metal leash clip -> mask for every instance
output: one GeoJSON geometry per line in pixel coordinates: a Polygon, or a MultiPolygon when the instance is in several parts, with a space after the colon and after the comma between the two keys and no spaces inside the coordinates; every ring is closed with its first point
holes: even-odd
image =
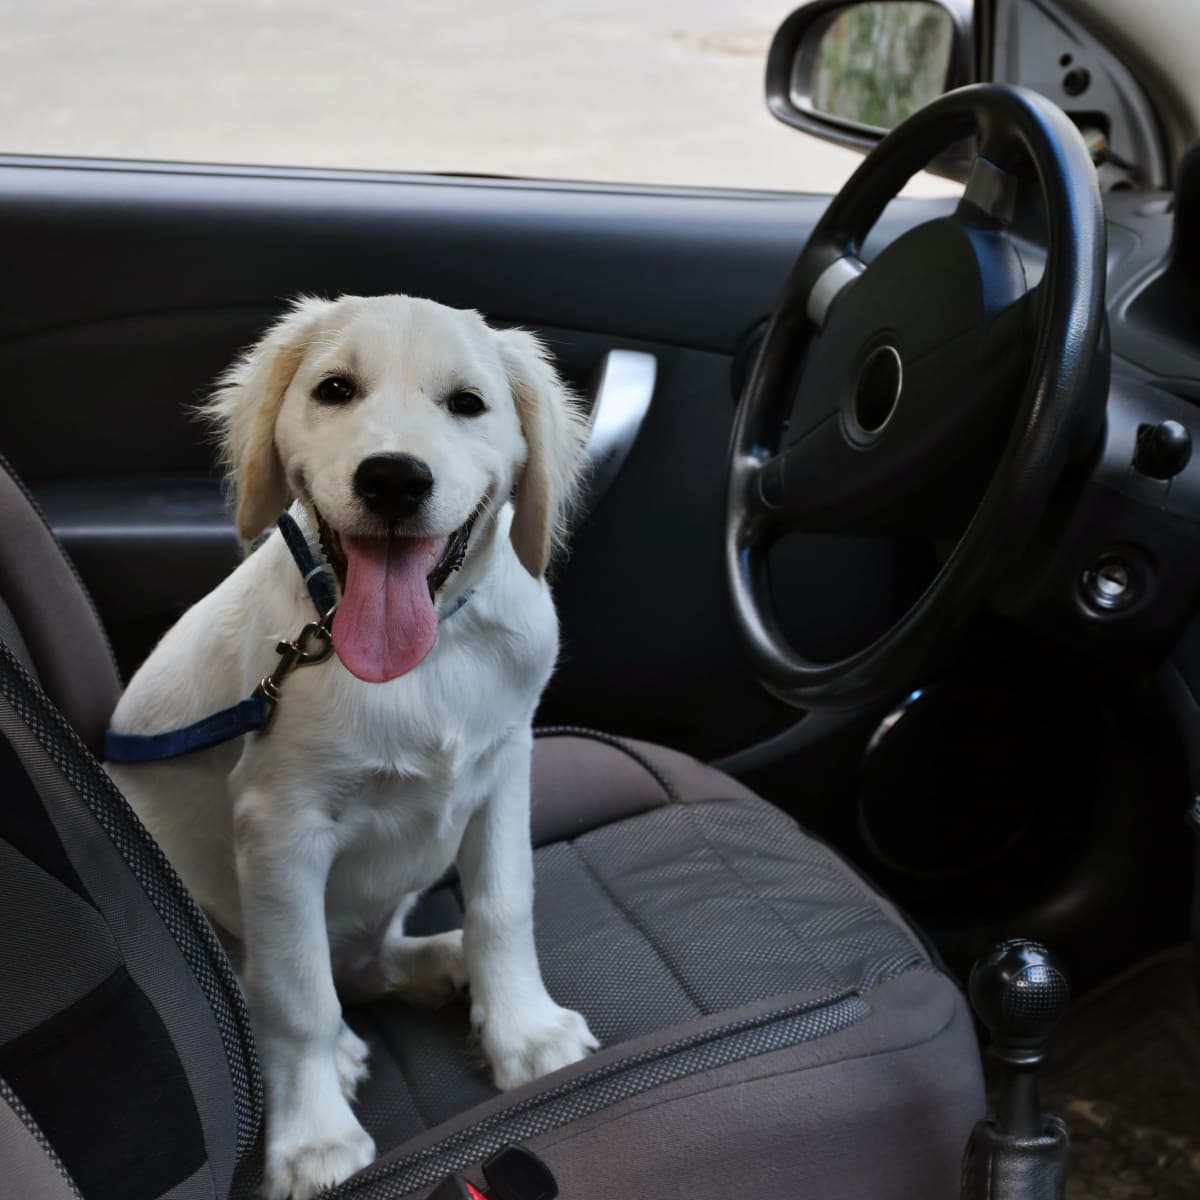
{"type": "Polygon", "coordinates": [[[334,605],[320,620],[307,623],[293,641],[279,641],[275,652],[282,657],[271,674],[263,678],[253,692],[252,697],[260,700],[265,704],[267,711],[266,721],[259,731],[264,733],[269,728],[276,707],[281,697],[280,686],[289,674],[299,667],[317,664],[327,659],[333,650],[330,628],[338,605],[334,605]]]}

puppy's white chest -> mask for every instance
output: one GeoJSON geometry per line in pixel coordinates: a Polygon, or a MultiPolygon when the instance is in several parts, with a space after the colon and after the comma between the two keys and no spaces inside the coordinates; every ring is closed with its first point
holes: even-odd
{"type": "Polygon", "coordinates": [[[349,783],[355,795],[337,812],[340,848],[332,866],[326,892],[327,915],[331,925],[385,919],[403,896],[432,886],[454,860],[468,820],[481,799],[472,773],[452,775],[447,764],[426,779],[406,779],[373,773],[349,783]]]}

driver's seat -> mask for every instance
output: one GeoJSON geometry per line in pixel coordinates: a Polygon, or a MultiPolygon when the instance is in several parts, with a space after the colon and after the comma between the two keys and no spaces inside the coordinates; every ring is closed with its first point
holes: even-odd
{"type": "MultiPolygon", "coordinates": [[[[489,1086],[469,1056],[465,1005],[427,1012],[378,1001],[347,1014],[372,1047],[372,1075],[359,1092],[358,1113],[381,1151],[377,1162],[333,1193],[361,1200],[423,1196],[450,1171],[467,1171],[505,1143],[518,1140],[539,1152],[554,1170],[564,1199],[789,1196],[840,1200],[948,1200],[957,1195],[960,1155],[983,1106],[980,1059],[965,999],[898,912],[834,853],[734,780],[674,751],[586,730],[544,730],[535,753],[536,924],[542,968],[554,998],[583,1012],[604,1047],[588,1060],[503,1096],[489,1086]]],[[[120,686],[99,620],[79,581],[22,487],[0,469],[0,889],[5,915],[0,927],[0,1195],[143,1200],[255,1196],[261,1095],[249,1026],[227,959],[172,871],[92,756],[120,686]]],[[[463,915],[454,883],[431,892],[412,922],[418,932],[455,926],[463,915]]]]}

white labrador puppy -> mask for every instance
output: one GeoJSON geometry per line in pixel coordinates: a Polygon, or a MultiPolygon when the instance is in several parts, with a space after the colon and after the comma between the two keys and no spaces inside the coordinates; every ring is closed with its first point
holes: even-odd
{"type": "MultiPolygon", "coordinates": [[[[111,773],[213,921],[237,940],[266,1083],[266,1193],[303,1200],[370,1163],[375,1148],[348,1104],[366,1070],[366,1047],[344,1023],[336,989],[358,997],[396,990],[434,1002],[469,984],[472,1021],[498,1087],[510,1089],[579,1059],[597,1046],[582,1017],[554,1003],[542,982],[533,940],[530,817],[531,718],[557,657],[557,621],[544,573],[577,481],[585,422],[533,335],[490,329],[478,315],[403,296],[300,301],[223,379],[210,405],[236,489],[238,534],[249,542],[295,497],[291,511],[314,547],[322,546],[342,594],[332,631],[336,656],[289,675],[271,729],[165,763],[109,765],[111,773]],[[464,930],[429,938],[405,937],[403,923],[414,900],[457,861],[466,907],[464,930]],[[462,569],[447,573],[466,533],[462,569]]],[[[247,696],[276,663],[274,647],[314,619],[311,600],[277,531],[170,630],[135,676],[112,718],[115,732],[152,733],[184,726],[247,696]]]]}

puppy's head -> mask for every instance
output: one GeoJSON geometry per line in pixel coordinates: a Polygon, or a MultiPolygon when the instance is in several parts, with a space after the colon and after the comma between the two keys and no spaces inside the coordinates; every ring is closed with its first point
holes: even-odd
{"type": "Polygon", "coordinates": [[[341,660],[360,678],[382,681],[410,670],[431,650],[437,633],[437,591],[478,519],[491,519],[516,490],[510,540],[522,565],[536,578],[544,574],[577,486],[585,420],[535,337],[523,331],[493,331],[477,314],[403,296],[299,301],[221,380],[208,409],[219,433],[236,496],[236,519],[239,536],[250,541],[277,517],[292,493],[313,510],[343,594],[333,632],[341,660]]]}

